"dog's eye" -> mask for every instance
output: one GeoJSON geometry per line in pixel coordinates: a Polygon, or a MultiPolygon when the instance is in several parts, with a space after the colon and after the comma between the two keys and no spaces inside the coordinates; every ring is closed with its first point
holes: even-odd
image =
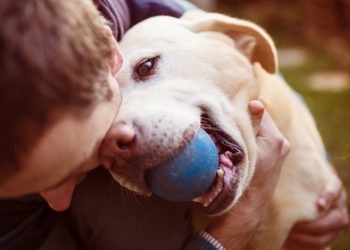
{"type": "Polygon", "coordinates": [[[138,80],[145,80],[150,76],[154,74],[156,70],[156,66],[158,61],[160,57],[158,55],[157,57],[149,58],[145,59],[139,63],[138,63],[134,69],[134,77],[138,80]]]}

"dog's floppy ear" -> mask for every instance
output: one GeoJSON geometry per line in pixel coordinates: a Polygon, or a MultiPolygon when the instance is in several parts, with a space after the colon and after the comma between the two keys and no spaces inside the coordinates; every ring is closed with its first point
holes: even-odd
{"type": "Polygon", "coordinates": [[[229,36],[235,40],[236,47],[253,62],[258,62],[262,65],[264,69],[270,73],[275,73],[277,70],[277,54],[275,46],[271,38],[262,28],[251,22],[215,13],[209,13],[202,11],[191,11],[184,14],[181,19],[186,27],[193,32],[221,32],[229,36]]]}

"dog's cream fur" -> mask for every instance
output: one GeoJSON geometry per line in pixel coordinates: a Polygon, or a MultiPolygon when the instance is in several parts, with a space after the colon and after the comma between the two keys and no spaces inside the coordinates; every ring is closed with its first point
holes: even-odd
{"type": "Polygon", "coordinates": [[[276,50],[271,39],[264,30],[252,23],[222,15],[199,12],[192,12],[179,19],[168,17],[155,17],[138,24],[127,33],[120,45],[122,52],[125,56],[125,62],[117,78],[122,87],[124,98],[118,121],[136,124],[141,131],[138,135],[138,144],[132,153],[135,161],[113,170],[112,174],[121,184],[141,194],[150,194],[144,182],[144,170],[167,158],[183,145],[184,134],[197,130],[200,125],[200,113],[203,108],[209,112],[224,131],[231,135],[241,146],[245,153],[245,159],[240,168],[240,181],[236,196],[232,202],[233,206],[247,188],[254,172],[257,153],[254,133],[247,108],[250,99],[261,99],[283,134],[290,142],[291,150],[286,160],[272,201],[263,223],[251,244],[251,249],[268,250],[280,249],[291,227],[296,221],[315,218],[318,214],[316,199],[328,179],[336,177],[325,157],[325,149],[310,113],[294,92],[290,88],[276,73],[277,65],[276,50]],[[136,80],[133,71],[139,61],[159,55],[159,61],[155,73],[145,80],[136,80]]]}

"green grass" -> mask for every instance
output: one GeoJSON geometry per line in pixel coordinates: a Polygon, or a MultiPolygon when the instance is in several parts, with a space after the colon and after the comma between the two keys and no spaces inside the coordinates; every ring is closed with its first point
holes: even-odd
{"type": "Polygon", "coordinates": [[[336,167],[341,171],[350,172],[346,167],[350,165],[350,135],[349,131],[350,127],[350,91],[344,91],[339,93],[314,91],[308,87],[307,78],[310,74],[320,71],[330,70],[335,69],[340,70],[333,65],[337,65],[332,57],[324,52],[317,50],[314,51],[310,50],[311,54],[311,58],[308,63],[299,67],[291,68],[281,68],[281,72],[291,86],[302,95],[304,99],[314,116],[319,129],[324,141],[336,167]]]}
{"type": "MultiPolygon", "coordinates": [[[[302,95],[305,101],[315,118],[316,122],[332,161],[336,168],[347,190],[348,196],[348,206],[349,208],[350,194],[350,135],[349,131],[350,127],[350,91],[345,91],[340,93],[324,92],[314,91],[307,86],[307,76],[318,71],[331,70],[339,70],[336,58],[322,50],[309,48],[310,55],[310,60],[304,65],[293,68],[281,68],[281,71],[289,84],[302,95]]],[[[349,230],[333,245],[332,250],[348,250],[350,245],[350,230],[349,230]]]]}

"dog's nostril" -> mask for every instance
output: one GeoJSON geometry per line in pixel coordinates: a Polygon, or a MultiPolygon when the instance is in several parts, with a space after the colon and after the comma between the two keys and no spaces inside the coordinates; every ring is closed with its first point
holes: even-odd
{"type": "Polygon", "coordinates": [[[130,139],[126,140],[120,140],[116,142],[117,146],[118,147],[123,150],[127,150],[129,148],[135,143],[136,137],[137,136],[133,137],[133,138],[129,140],[130,139]]]}

